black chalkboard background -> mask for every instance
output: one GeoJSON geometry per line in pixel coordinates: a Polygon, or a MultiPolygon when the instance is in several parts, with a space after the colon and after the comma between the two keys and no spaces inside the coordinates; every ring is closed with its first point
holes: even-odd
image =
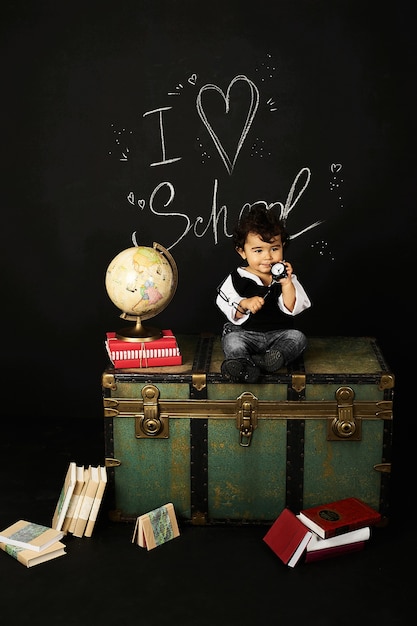
{"type": "Polygon", "coordinates": [[[2,216],[3,408],[6,419],[101,417],[101,373],[106,364],[104,332],[120,328],[119,313],[105,292],[105,270],[115,255],[134,244],[151,245],[155,241],[169,249],[179,268],[179,285],[172,303],[151,323],[178,333],[221,330],[222,319],[214,304],[216,286],[239,260],[228,236],[245,202],[282,203],[289,210],[287,224],[294,238],[287,254],[312,299],[313,308],[298,318],[299,327],[309,334],[375,335],[397,378],[398,437],[406,441],[406,414],[401,414],[414,368],[404,366],[404,359],[415,352],[414,310],[409,300],[413,283],[411,258],[415,239],[415,135],[414,131],[416,59],[410,2],[398,1],[387,11],[377,2],[287,0],[255,3],[140,0],[133,2],[7,2],[2,4],[2,216]],[[224,95],[230,86],[230,111],[226,117],[224,95]],[[215,136],[229,157],[222,158],[215,136]]]}

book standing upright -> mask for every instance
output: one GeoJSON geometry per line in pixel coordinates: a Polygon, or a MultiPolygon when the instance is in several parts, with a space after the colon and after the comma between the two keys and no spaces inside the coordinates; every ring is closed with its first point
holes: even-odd
{"type": "Polygon", "coordinates": [[[75,485],[66,514],[62,527],[62,529],[66,534],[68,531],[72,520],[75,514],[80,496],[84,483],[84,467],[76,465],[76,481],[75,485]]]}
{"type": "Polygon", "coordinates": [[[66,474],[65,478],[52,519],[52,527],[61,531],[64,521],[76,483],[76,462],[70,462],[66,474]]]}
{"type": "Polygon", "coordinates": [[[68,528],[68,532],[73,533],[75,529],[76,524],[80,511],[83,498],[86,492],[91,472],[91,467],[89,466],[83,469],[83,479],[84,481],[76,504],[74,513],[68,528]]]}
{"type": "Polygon", "coordinates": [[[105,490],[107,483],[107,473],[106,466],[104,465],[98,467],[99,473],[99,482],[98,486],[91,509],[87,523],[84,532],[84,536],[91,537],[93,532],[99,511],[104,495],[105,490]]]}
{"type": "Polygon", "coordinates": [[[90,474],[84,495],[83,495],[80,508],[73,532],[73,535],[77,537],[82,537],[86,528],[91,509],[93,505],[94,499],[100,482],[99,467],[93,466],[89,466],[90,474]]]}

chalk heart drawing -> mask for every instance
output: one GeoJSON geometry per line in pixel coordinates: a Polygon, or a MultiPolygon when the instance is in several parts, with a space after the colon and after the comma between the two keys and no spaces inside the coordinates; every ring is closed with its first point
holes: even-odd
{"type": "Polygon", "coordinates": [[[197,76],[194,72],[188,79],[189,84],[194,85],[196,84],[197,78],[197,76]]]}
{"type": "MultiPolygon", "coordinates": [[[[136,200],[135,201],[135,196],[133,192],[129,192],[128,196],[127,197],[128,201],[133,205],[135,204],[136,200]]],[[[138,206],[142,211],[145,207],[145,200],[143,199],[138,199],[137,202],[138,206]]]]}
{"type": "Polygon", "coordinates": [[[238,75],[231,81],[227,90],[226,95],[217,85],[211,84],[206,84],[200,90],[196,102],[199,115],[207,129],[222,159],[229,174],[231,175],[246,137],[249,131],[257,111],[259,103],[259,91],[253,82],[244,75],[238,75]],[[248,102],[248,113],[239,138],[234,155],[228,155],[214,129],[208,120],[202,104],[202,95],[205,91],[212,90],[216,91],[223,98],[225,105],[225,114],[229,114],[230,104],[230,95],[233,87],[239,80],[247,84],[249,97],[248,102]]]}
{"type": "Polygon", "coordinates": [[[336,173],[340,171],[342,167],[343,166],[339,163],[335,164],[334,162],[332,165],[331,163],[331,171],[332,173],[336,173]]]}

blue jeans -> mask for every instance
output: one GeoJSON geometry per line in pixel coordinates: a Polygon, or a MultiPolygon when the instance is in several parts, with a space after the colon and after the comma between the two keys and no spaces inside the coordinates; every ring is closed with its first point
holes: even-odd
{"type": "Polygon", "coordinates": [[[246,330],[240,326],[228,322],[224,324],[221,340],[223,351],[226,359],[230,359],[245,358],[251,360],[252,354],[263,354],[268,351],[273,350],[277,350],[283,355],[286,365],[296,359],[305,349],[307,345],[307,338],[301,331],[293,329],[283,329],[263,332],[246,330]]]}

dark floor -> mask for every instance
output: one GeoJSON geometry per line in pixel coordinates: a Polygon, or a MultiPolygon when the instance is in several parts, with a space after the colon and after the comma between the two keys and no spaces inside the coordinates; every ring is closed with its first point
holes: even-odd
{"type": "MultiPolygon", "coordinates": [[[[311,564],[299,564],[293,569],[285,567],[263,542],[266,526],[180,526],[180,537],[148,553],[130,542],[134,525],[109,522],[104,508],[91,538],[66,537],[67,556],[27,569],[4,553],[0,553],[0,578],[2,585],[0,608],[1,623],[7,626],[41,623],[49,625],[126,624],[131,622],[143,626],[247,626],[258,623],[330,626],[401,625],[408,623],[415,606],[415,586],[409,570],[415,561],[414,529],[409,521],[413,514],[406,509],[403,516],[397,516],[384,528],[376,529],[363,552],[311,564]]],[[[1,491],[0,528],[23,517],[43,524],[50,521],[68,462],[73,459],[82,464],[103,462],[103,436],[101,420],[60,420],[40,425],[31,421],[2,426],[0,480],[1,491]]]]}

